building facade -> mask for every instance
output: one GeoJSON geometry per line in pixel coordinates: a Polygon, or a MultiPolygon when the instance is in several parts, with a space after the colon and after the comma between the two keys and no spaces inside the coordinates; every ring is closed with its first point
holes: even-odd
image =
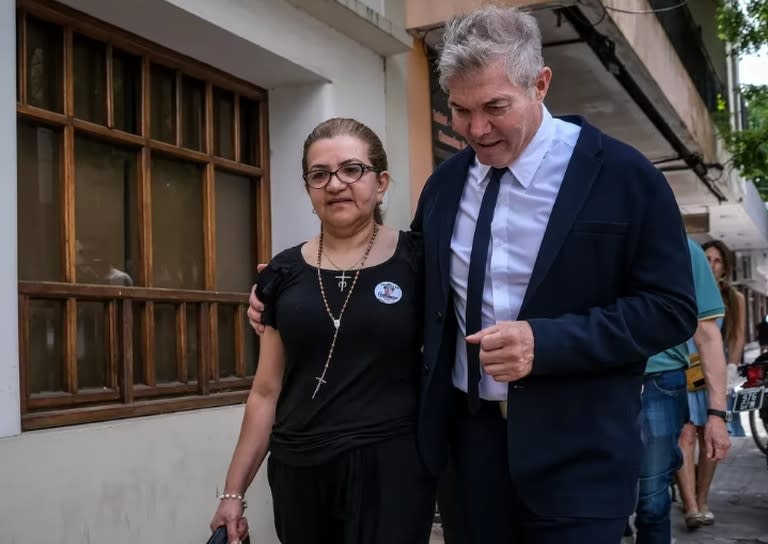
{"type": "MultiPolygon", "coordinates": [[[[331,0],[321,3],[299,0],[138,0],[124,3],[115,0],[0,0],[0,119],[2,208],[0,291],[0,453],[0,481],[13,492],[0,500],[3,542],[35,541],[40,534],[59,542],[204,542],[235,442],[258,352],[257,337],[250,332],[244,310],[257,263],[317,233],[318,225],[301,180],[302,143],[316,123],[333,116],[353,117],[371,126],[385,141],[395,182],[384,205],[389,225],[406,226],[411,210],[408,157],[407,68],[412,39],[405,31],[402,0],[331,0]]],[[[248,494],[253,542],[274,542],[269,495],[261,475],[248,494]]]]}

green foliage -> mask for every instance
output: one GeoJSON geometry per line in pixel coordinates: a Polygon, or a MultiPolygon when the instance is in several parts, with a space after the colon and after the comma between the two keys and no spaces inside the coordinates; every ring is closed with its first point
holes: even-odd
{"type": "MultiPolygon", "coordinates": [[[[735,132],[731,130],[727,105],[722,98],[718,99],[717,111],[714,116],[718,128],[732,157],[733,166],[737,168],[743,177],[754,182],[764,200],[768,200],[768,85],[747,85],[740,88],[747,113],[743,132],[735,132]]],[[[716,16],[721,39],[730,42],[733,47],[733,53],[739,56],[757,52],[768,44],[768,0],[719,0],[716,16]]]]}
{"type": "Polygon", "coordinates": [[[763,45],[768,44],[768,0],[719,0],[716,15],[720,38],[731,43],[734,48],[734,53],[739,55],[752,53],[758,51],[763,45]]]}

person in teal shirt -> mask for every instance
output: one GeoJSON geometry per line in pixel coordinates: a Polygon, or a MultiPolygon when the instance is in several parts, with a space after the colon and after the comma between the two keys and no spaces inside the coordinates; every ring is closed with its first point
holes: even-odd
{"type": "MultiPolygon", "coordinates": [[[[640,476],[638,504],[636,510],[637,544],[668,544],[671,540],[671,523],[670,519],[671,499],[669,490],[675,474],[683,465],[683,454],[678,443],[683,426],[689,419],[689,414],[685,371],[689,361],[689,347],[683,343],[651,357],[647,363],[642,396],[643,418],[644,458],[640,476]]],[[[697,243],[689,239],[688,243],[694,280],[699,323],[693,341],[701,355],[706,382],[722,379],[722,388],[715,388],[712,398],[718,401],[710,407],[725,410],[725,361],[718,321],[724,314],[724,305],[704,252],[697,243]]],[[[724,418],[709,418],[706,449],[708,453],[724,457],[729,447],[729,440],[724,418]]]]}

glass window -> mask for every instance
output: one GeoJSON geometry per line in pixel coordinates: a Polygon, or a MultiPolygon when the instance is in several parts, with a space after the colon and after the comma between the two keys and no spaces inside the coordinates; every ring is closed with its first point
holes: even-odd
{"type": "Polygon", "coordinates": [[[23,281],[63,281],[62,246],[62,214],[59,146],[60,142],[59,133],[53,129],[22,122],[18,126],[17,164],[18,168],[17,186],[18,196],[18,251],[19,279],[23,281]]]}
{"type": "Polygon", "coordinates": [[[234,306],[219,304],[217,308],[218,320],[218,343],[219,365],[219,377],[223,378],[235,376],[235,361],[236,357],[235,344],[235,318],[234,306]]]}
{"type": "Polygon", "coordinates": [[[214,88],[214,154],[228,159],[235,159],[234,146],[234,94],[217,88],[214,88]]]}
{"type": "Polygon", "coordinates": [[[166,383],[178,381],[178,365],[176,323],[176,307],[171,304],[156,304],[154,305],[155,355],[156,383],[166,383]]]}
{"type": "Polygon", "coordinates": [[[245,292],[249,291],[255,277],[252,260],[254,239],[252,210],[253,206],[253,183],[251,178],[236,175],[217,170],[215,183],[216,221],[216,289],[222,291],[245,292]]]}
{"type": "Polygon", "coordinates": [[[89,39],[76,34],[73,39],[74,97],[75,117],[106,126],[106,47],[103,43],[89,39]]]}
{"type": "Polygon", "coordinates": [[[75,208],[76,260],[77,282],[129,286],[136,284],[139,265],[137,183],[136,154],[118,147],[83,137],[77,137],[75,144],[75,208]]]}
{"type": "Polygon", "coordinates": [[[257,365],[258,339],[247,323],[244,310],[260,245],[270,233],[256,207],[261,182],[252,167],[262,165],[265,128],[263,91],[196,62],[121,32],[119,49],[110,43],[110,28],[96,20],[46,0],[26,0],[17,6],[17,213],[18,279],[26,404],[21,426],[29,429],[239,402],[245,398],[250,385],[241,373],[252,376],[257,365]],[[53,23],[30,15],[38,7],[53,23]],[[207,397],[198,404],[189,400],[194,394],[207,397]],[[207,385],[225,378],[226,388],[207,385]]]}
{"type": "Polygon", "coordinates": [[[105,312],[106,305],[99,302],[77,302],[76,354],[78,373],[78,389],[91,388],[97,388],[102,389],[108,386],[108,378],[107,371],[109,364],[109,354],[107,341],[105,312]]]}
{"type": "Polygon", "coordinates": [[[188,377],[188,381],[193,382],[197,380],[198,372],[198,367],[200,355],[199,338],[199,322],[197,306],[188,304],[186,313],[187,335],[186,341],[187,345],[186,360],[188,377]]]}
{"type": "Polygon", "coordinates": [[[151,102],[150,106],[151,126],[151,138],[172,144],[176,144],[176,75],[173,70],[153,64],[151,68],[150,80],[151,84],[151,102]]]}
{"type": "Polygon", "coordinates": [[[202,143],[203,139],[204,121],[204,105],[205,87],[202,81],[186,76],[182,77],[182,146],[190,149],[199,150],[203,149],[202,143]]]}
{"type": "Polygon", "coordinates": [[[113,50],[113,65],[112,63],[114,124],[115,128],[138,135],[140,126],[141,66],[141,62],[139,58],[118,50],[113,50]]]}
{"type": "Polygon", "coordinates": [[[59,113],[63,113],[63,67],[64,63],[63,46],[63,33],[61,27],[27,17],[27,100],[30,105],[35,106],[59,113]]]}
{"type": "Polygon", "coordinates": [[[132,322],[133,344],[132,348],[133,366],[133,384],[147,384],[147,379],[145,371],[145,364],[146,356],[144,338],[144,322],[145,318],[146,304],[135,302],[132,305],[132,322]]]}
{"type": "Polygon", "coordinates": [[[251,100],[241,97],[240,102],[240,158],[241,162],[253,165],[258,166],[260,162],[260,119],[259,104],[251,100]]]}
{"type": "Polygon", "coordinates": [[[27,375],[28,392],[32,394],[44,392],[56,392],[64,390],[64,348],[65,344],[64,331],[64,303],[60,301],[48,300],[32,300],[29,304],[29,341],[27,347],[28,360],[27,375]]]}
{"type": "Polygon", "coordinates": [[[202,167],[198,165],[179,161],[159,156],[152,156],[152,195],[152,231],[153,277],[155,287],[183,289],[202,289],[204,284],[202,210],[202,167]]]}

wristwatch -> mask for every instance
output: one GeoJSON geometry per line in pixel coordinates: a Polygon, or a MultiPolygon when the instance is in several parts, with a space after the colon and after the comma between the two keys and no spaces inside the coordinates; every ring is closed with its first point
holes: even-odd
{"type": "Polygon", "coordinates": [[[731,421],[732,414],[729,412],[713,409],[708,409],[706,414],[714,416],[719,417],[725,421],[726,423],[731,421]]]}

